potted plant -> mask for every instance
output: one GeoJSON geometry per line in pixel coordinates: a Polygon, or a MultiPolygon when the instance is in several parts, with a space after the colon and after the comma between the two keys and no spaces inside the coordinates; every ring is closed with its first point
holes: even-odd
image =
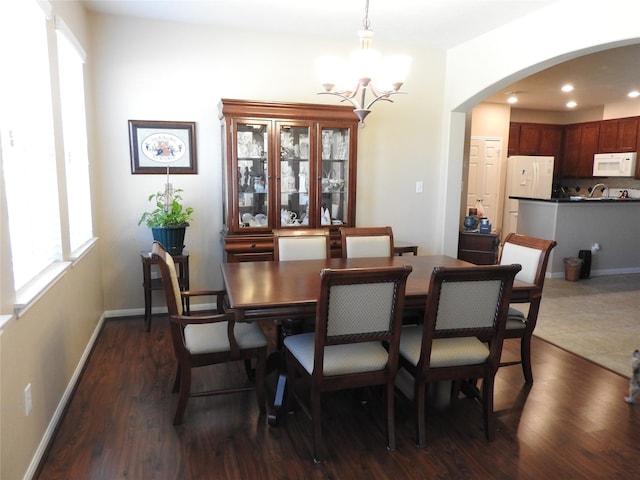
{"type": "Polygon", "coordinates": [[[180,193],[181,189],[173,190],[169,188],[163,192],[159,192],[149,195],[148,200],[154,202],[156,208],[149,212],[144,212],[139,220],[138,225],[144,223],[151,228],[154,240],[160,242],[171,255],[180,255],[184,247],[184,240],[186,229],[192,219],[193,207],[183,207],[181,203],[182,199],[180,193]]]}

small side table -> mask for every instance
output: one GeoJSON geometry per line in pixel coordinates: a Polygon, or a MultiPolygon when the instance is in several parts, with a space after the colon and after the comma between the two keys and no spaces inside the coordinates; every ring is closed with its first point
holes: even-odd
{"type": "Polygon", "coordinates": [[[485,233],[460,231],[459,235],[458,254],[459,259],[479,265],[492,265],[498,263],[499,239],[499,232],[485,233]]]}
{"type": "Polygon", "coordinates": [[[418,254],[418,246],[414,244],[408,242],[398,241],[394,241],[394,254],[401,257],[405,253],[411,253],[415,256],[419,255],[418,254]]]}
{"type": "MultiPolygon", "coordinates": [[[[145,307],[144,319],[146,330],[150,332],[152,313],[152,290],[163,290],[162,278],[151,279],[151,266],[159,263],[153,259],[150,252],[141,251],[140,255],[143,271],[143,283],[145,307]]],[[[175,255],[172,257],[176,265],[176,271],[178,278],[180,289],[184,291],[189,289],[189,256],[188,252],[184,251],[181,255],[175,255]]]]}

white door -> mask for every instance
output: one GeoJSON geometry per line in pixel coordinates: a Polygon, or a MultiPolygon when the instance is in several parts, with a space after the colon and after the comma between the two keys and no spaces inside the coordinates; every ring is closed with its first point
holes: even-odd
{"type": "Polygon", "coordinates": [[[469,208],[476,207],[478,200],[480,201],[485,217],[489,218],[493,228],[497,227],[498,218],[497,214],[499,189],[500,170],[502,147],[502,138],[471,137],[467,189],[467,213],[469,208]]]}

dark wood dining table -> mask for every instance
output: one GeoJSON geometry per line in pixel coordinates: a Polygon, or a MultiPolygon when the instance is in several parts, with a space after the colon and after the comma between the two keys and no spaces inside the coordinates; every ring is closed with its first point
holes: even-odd
{"type": "MultiPolygon", "coordinates": [[[[446,255],[426,255],[365,258],[335,258],[319,260],[269,261],[226,263],[221,266],[224,283],[228,298],[228,308],[233,311],[237,322],[269,321],[293,318],[312,318],[315,314],[316,301],[320,291],[320,271],[325,268],[333,268],[337,269],[411,265],[413,269],[407,280],[405,298],[405,309],[414,309],[424,306],[428,293],[431,275],[436,266],[472,266],[473,264],[446,255]]],[[[516,281],[513,288],[512,297],[513,301],[526,302],[536,297],[540,290],[534,285],[516,281]]],[[[277,384],[273,408],[269,413],[269,423],[274,426],[277,422],[277,415],[284,398],[285,379],[282,373],[277,384]]]]}

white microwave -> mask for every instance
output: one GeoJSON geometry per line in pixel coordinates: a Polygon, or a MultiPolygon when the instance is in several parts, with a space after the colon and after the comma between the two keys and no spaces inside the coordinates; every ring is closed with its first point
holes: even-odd
{"type": "Polygon", "coordinates": [[[623,153],[610,153],[594,154],[593,173],[593,177],[631,177],[635,175],[637,156],[637,152],[627,152],[623,153]]]}

